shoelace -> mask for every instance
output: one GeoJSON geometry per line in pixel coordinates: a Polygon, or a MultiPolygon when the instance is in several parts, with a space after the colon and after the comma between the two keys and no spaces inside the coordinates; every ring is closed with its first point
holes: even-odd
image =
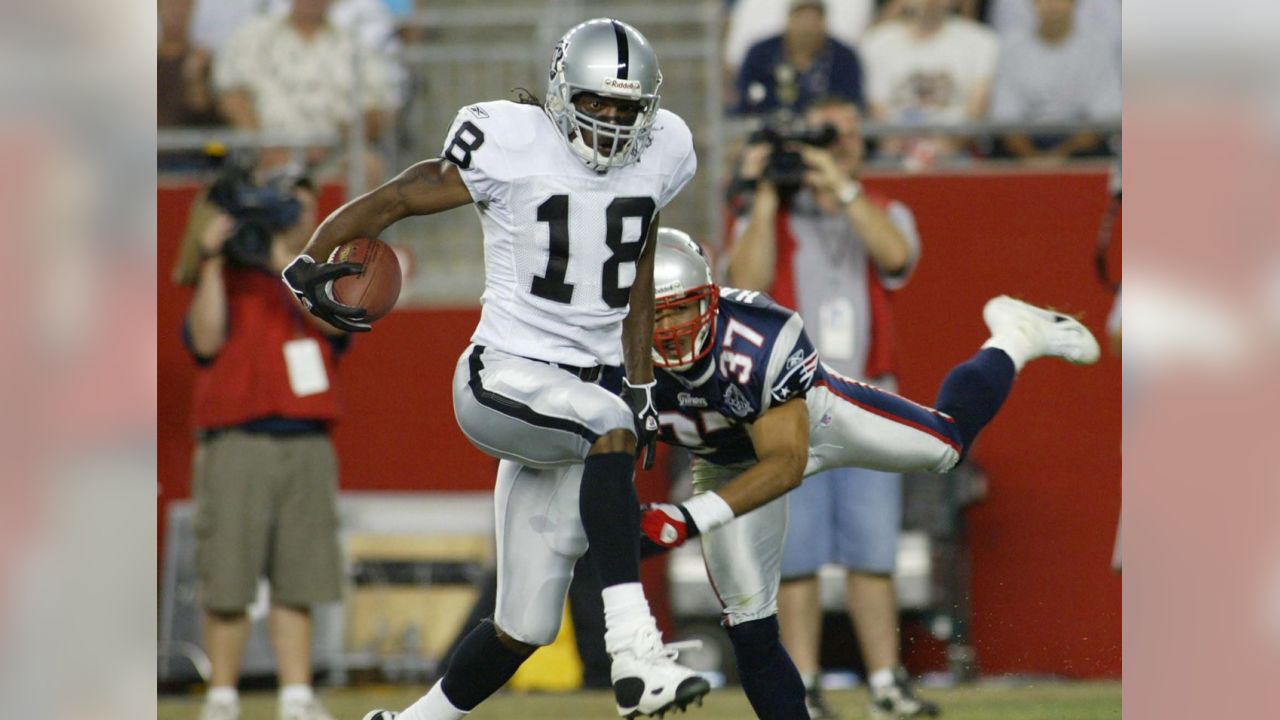
{"type": "Polygon", "coordinates": [[[637,655],[643,657],[659,657],[670,662],[675,662],[680,651],[700,649],[703,643],[698,639],[688,640],[665,644],[662,643],[661,635],[655,626],[647,625],[637,629],[634,646],[637,650],[637,655]]]}

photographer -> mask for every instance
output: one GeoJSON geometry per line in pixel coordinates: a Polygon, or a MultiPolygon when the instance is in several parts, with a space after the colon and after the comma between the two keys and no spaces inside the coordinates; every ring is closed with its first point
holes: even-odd
{"type": "Polygon", "coordinates": [[[279,280],[281,270],[302,248],[315,226],[315,194],[307,182],[284,176],[258,187],[250,174],[230,163],[220,179],[194,203],[175,279],[195,288],[183,328],[183,338],[198,366],[193,397],[193,419],[197,437],[192,486],[195,509],[196,556],[206,648],[213,668],[201,720],[234,720],[239,717],[237,686],[241,656],[251,628],[246,609],[256,597],[260,577],[267,577],[271,586],[270,637],[278,665],[281,720],[333,720],[314,697],[311,686],[311,605],[340,600],[342,571],[337,539],[337,465],[328,430],[340,415],[333,368],[347,337],[305,312],[279,280]]]}
{"type": "MultiPolygon", "coordinates": [[[[803,131],[767,131],[743,152],[738,185],[754,187],[754,195],[736,221],[728,257],[728,283],[734,287],[768,292],[780,303],[798,310],[826,365],[846,376],[893,390],[889,293],[905,284],[919,256],[919,242],[911,213],[904,204],[866,193],[857,178],[865,153],[856,106],[844,100],[823,100],[810,107],[803,131]]],[[[835,563],[848,569],[847,605],[859,638],[875,716],[907,717],[937,712],[935,705],[915,698],[900,666],[896,599],[893,582],[902,500],[901,475],[844,467],[811,476],[789,496],[789,523],[783,558],[779,610],[782,640],[805,681],[811,717],[834,717],[821,697],[819,655],[821,619],[817,574],[822,564],[835,563]]]]}

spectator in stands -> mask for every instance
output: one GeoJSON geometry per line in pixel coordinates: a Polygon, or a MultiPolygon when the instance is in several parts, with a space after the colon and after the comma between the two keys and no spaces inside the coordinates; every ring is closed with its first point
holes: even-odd
{"type": "MultiPolygon", "coordinates": [[[[787,23],[788,12],[791,7],[789,0],[737,0],[728,11],[724,56],[725,67],[735,76],[741,67],[750,48],[761,41],[782,33],[787,23]]],[[[825,9],[827,30],[832,37],[851,47],[856,47],[863,34],[870,24],[876,3],[872,0],[842,0],[828,4],[825,9]]]]}
{"type": "Polygon", "coordinates": [[[229,39],[242,27],[257,17],[261,17],[266,11],[268,0],[194,0],[194,18],[191,30],[194,41],[201,46],[210,48],[216,55],[221,51],[229,39]]]}
{"type": "MultiPolygon", "coordinates": [[[[861,48],[867,75],[867,97],[872,118],[880,122],[906,125],[928,123],[956,124],[985,118],[998,54],[998,43],[993,32],[979,23],[952,14],[954,0],[903,0],[901,16],[876,25],[866,34],[861,48]]],[[[903,159],[910,168],[925,168],[937,160],[954,156],[966,145],[963,139],[935,134],[930,136],[885,139],[880,146],[881,155],[903,159]]]]}
{"type": "MultiPolygon", "coordinates": [[[[1119,61],[1121,41],[1121,0],[1077,0],[1074,23],[1079,32],[1092,37],[1110,49],[1119,61]]],[[[1015,38],[1035,34],[1039,23],[1033,0],[987,0],[986,19],[1003,43],[1015,38]]]]}
{"type": "MultiPolygon", "coordinates": [[[[1119,121],[1121,108],[1120,65],[1107,40],[1076,29],[1077,0],[1033,0],[1038,24],[1035,33],[1011,38],[1003,46],[997,69],[991,114],[993,121],[1031,122],[1119,121]]],[[[1016,157],[1043,162],[1058,162],[1070,157],[1105,154],[1105,137],[1097,133],[1083,131],[1071,134],[1028,135],[1024,133],[1007,135],[1003,139],[1004,148],[1016,157]]]]}
{"type": "MultiPolygon", "coordinates": [[[[242,224],[202,198],[193,207],[174,279],[195,287],[182,336],[198,366],[193,396],[193,419],[197,437],[192,486],[195,508],[196,558],[205,645],[213,669],[200,720],[236,720],[239,716],[237,684],[242,653],[251,628],[246,610],[257,594],[260,576],[270,583],[269,634],[278,665],[280,720],[333,720],[312,693],[310,606],[340,600],[343,576],[337,536],[337,465],[328,430],[339,414],[334,367],[347,336],[305,312],[278,278],[285,265],[305,244],[315,226],[315,197],[306,183],[291,188],[300,215],[295,225],[271,237],[264,253],[248,252],[258,246],[243,241],[242,224]]],[[[282,193],[294,183],[282,178],[282,193]]]]}
{"type": "Polygon", "coordinates": [[[858,57],[852,49],[832,37],[827,31],[825,3],[820,0],[792,0],[784,33],[756,43],[748,52],[737,81],[738,104],[735,110],[740,113],[768,113],[782,109],[799,114],[816,99],[831,96],[842,97],[856,103],[862,103],[862,73],[858,57]]]}
{"type": "Polygon", "coordinates": [[[207,49],[192,44],[189,38],[189,28],[192,10],[192,0],[160,0],[157,87],[157,126],[162,128],[192,126],[217,125],[220,121],[215,108],[215,98],[210,82],[211,55],[207,49]]]}
{"type": "MultiPolygon", "coordinates": [[[[289,14],[279,18],[268,16],[255,18],[238,31],[215,58],[214,79],[222,111],[236,129],[261,130],[303,136],[342,133],[358,112],[363,112],[367,138],[376,139],[381,130],[381,110],[394,103],[394,89],[382,58],[359,47],[351,35],[331,25],[326,18],[329,0],[293,0],[289,14]],[[355,101],[358,84],[362,102],[355,101]],[[359,82],[354,68],[360,66],[359,82]]],[[[331,148],[314,144],[307,149],[307,163],[314,165],[332,157],[331,148]]],[[[287,152],[275,151],[262,154],[263,169],[282,166],[291,159],[287,152]]],[[[376,154],[368,154],[365,171],[371,182],[381,177],[381,166],[376,154]]]]}
{"type": "MultiPolygon", "coordinates": [[[[393,0],[331,0],[327,15],[328,23],[351,35],[363,49],[378,56],[379,60],[388,71],[393,94],[391,105],[398,108],[404,101],[403,92],[407,83],[407,73],[400,61],[401,50],[399,21],[395,13],[409,10],[393,0]]],[[[269,14],[280,17],[287,16],[293,0],[270,0],[269,14]]]]}
{"type": "MultiPolygon", "coordinates": [[[[848,101],[828,100],[813,105],[805,118],[812,128],[830,124],[839,131],[830,150],[806,147],[801,150],[807,170],[802,187],[790,195],[762,176],[771,148],[767,145],[752,145],[744,152],[740,176],[757,184],[749,210],[735,221],[735,240],[728,252],[728,283],[737,288],[769,292],[780,304],[797,309],[826,366],[850,377],[893,390],[889,294],[906,283],[919,256],[920,246],[911,212],[904,204],[865,191],[857,179],[864,157],[859,111],[848,101]]],[[[896,594],[892,582],[903,499],[901,475],[845,467],[811,476],[789,496],[789,522],[782,563],[779,615],[782,640],[804,680],[812,717],[835,718],[821,697],[819,653],[821,620],[817,572],[828,561],[848,568],[848,607],[860,642],[872,698],[872,716],[905,717],[936,712],[936,706],[915,697],[899,664],[896,594]]]]}

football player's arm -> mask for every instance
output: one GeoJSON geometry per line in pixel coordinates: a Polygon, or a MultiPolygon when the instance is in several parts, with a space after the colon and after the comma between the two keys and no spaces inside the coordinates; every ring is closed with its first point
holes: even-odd
{"type": "Polygon", "coordinates": [[[331,214],[319,225],[302,253],[323,263],[338,246],[357,238],[376,238],[393,223],[406,217],[433,214],[471,203],[472,198],[455,165],[444,159],[438,158],[420,162],[408,168],[399,175],[381,186],[347,203],[331,214]]]}
{"type": "Polygon", "coordinates": [[[415,164],[387,183],[345,204],[322,222],[297,258],[284,269],[283,279],[293,293],[312,314],[339,329],[347,331],[368,331],[370,326],[365,320],[365,309],[338,303],[330,294],[331,283],[341,277],[359,273],[363,267],[355,263],[328,263],[328,259],[337,247],[356,238],[375,238],[392,223],[409,216],[432,214],[470,203],[473,197],[453,164],[443,159],[432,159],[415,164]]]}
{"type": "Polygon", "coordinates": [[[653,466],[658,430],[658,418],[653,398],[656,382],[654,378],[652,356],[654,317],[654,298],[653,271],[660,217],[659,213],[654,216],[640,257],[636,264],[636,276],[629,293],[629,311],[623,322],[623,347],[626,376],[624,380],[623,397],[633,412],[637,442],[636,452],[643,457],[642,466],[647,470],[653,466]]]}
{"type": "Polygon", "coordinates": [[[803,398],[795,398],[765,411],[748,429],[758,461],[727,485],[717,491],[738,517],[783,495],[801,484],[808,459],[809,441],[809,419],[806,402],[803,398]]]}
{"type": "Polygon", "coordinates": [[[650,225],[649,232],[642,253],[636,264],[636,276],[630,291],[628,312],[623,327],[624,358],[627,380],[636,385],[647,384],[654,380],[652,356],[654,317],[654,298],[653,273],[657,231],[660,226],[660,213],[657,213],[650,225]]]}
{"type": "Polygon", "coordinates": [[[678,505],[662,503],[642,507],[641,529],[650,549],[646,554],[679,546],[688,539],[712,530],[785,494],[801,484],[808,457],[808,411],[803,398],[795,398],[764,412],[748,429],[758,461],[719,490],[700,493],[678,505]]]}

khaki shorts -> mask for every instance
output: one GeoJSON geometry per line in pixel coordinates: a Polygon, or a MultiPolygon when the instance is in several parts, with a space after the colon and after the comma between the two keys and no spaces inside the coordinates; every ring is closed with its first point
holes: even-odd
{"type": "Polygon", "coordinates": [[[196,561],[204,609],[228,613],[242,610],[254,600],[260,576],[270,580],[272,603],[290,606],[303,606],[340,600],[343,578],[337,534],[337,462],[328,436],[316,434],[283,437],[229,430],[199,441],[194,463],[193,492],[195,507],[196,561]]]}

